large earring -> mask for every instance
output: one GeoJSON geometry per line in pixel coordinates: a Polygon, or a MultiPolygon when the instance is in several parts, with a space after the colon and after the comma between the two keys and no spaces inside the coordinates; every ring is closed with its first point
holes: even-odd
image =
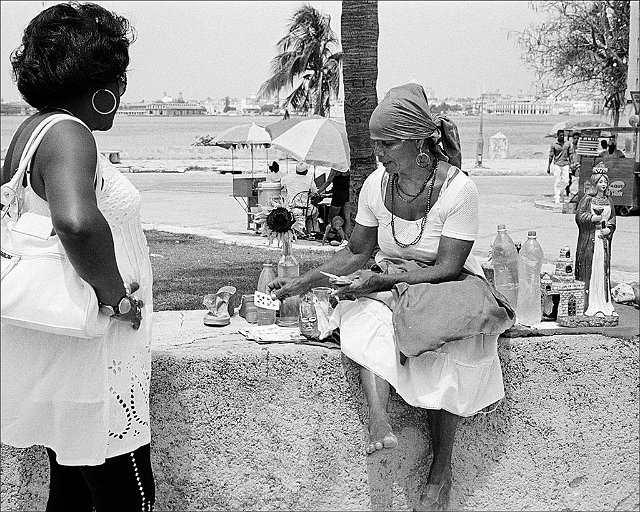
{"type": "Polygon", "coordinates": [[[428,168],[431,164],[431,157],[429,153],[427,153],[423,152],[423,148],[422,143],[419,148],[419,153],[416,157],[416,163],[419,167],[424,168],[428,168]]]}
{"type": "MultiPolygon", "coordinates": [[[[98,113],[104,115],[108,115],[112,113],[116,110],[117,106],[117,99],[115,95],[111,90],[102,88],[104,89],[97,90],[92,97],[92,105],[94,110],[98,113]],[[103,111],[96,107],[96,96],[103,92],[108,93],[112,98],[113,102],[113,106],[107,111],[103,111]]],[[[99,103],[101,98],[98,98],[99,103]]]]}

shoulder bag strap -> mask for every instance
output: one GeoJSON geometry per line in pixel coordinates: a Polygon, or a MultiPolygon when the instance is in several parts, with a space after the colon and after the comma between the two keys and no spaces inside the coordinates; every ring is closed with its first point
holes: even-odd
{"type": "Polygon", "coordinates": [[[66,114],[55,114],[46,118],[34,129],[23,150],[19,163],[18,168],[9,182],[2,186],[0,191],[1,201],[4,206],[3,211],[3,217],[10,206],[16,199],[19,189],[22,185],[22,179],[36,150],[47,132],[52,126],[60,121],[67,119],[75,121],[88,128],[81,120],[73,116],[66,114]]]}

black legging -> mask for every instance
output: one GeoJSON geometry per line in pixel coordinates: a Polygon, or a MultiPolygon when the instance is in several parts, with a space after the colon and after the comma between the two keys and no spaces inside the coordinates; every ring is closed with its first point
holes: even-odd
{"type": "Polygon", "coordinates": [[[145,445],[132,452],[108,459],[100,466],[62,466],[56,462],[53,450],[47,448],[50,464],[50,488],[46,512],[137,512],[152,512],[155,499],[155,487],[150,458],[150,445],[145,445]]]}

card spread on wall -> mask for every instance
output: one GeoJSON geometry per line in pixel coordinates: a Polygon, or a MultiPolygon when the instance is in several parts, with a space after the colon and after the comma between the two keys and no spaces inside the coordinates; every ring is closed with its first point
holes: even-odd
{"type": "Polygon", "coordinates": [[[266,309],[275,310],[279,310],[280,306],[280,301],[277,299],[272,299],[270,295],[258,291],[254,291],[254,302],[255,306],[260,307],[266,309]]]}

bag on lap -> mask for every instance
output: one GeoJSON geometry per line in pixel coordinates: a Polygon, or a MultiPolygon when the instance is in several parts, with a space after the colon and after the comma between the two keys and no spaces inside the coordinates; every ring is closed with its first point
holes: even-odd
{"type": "Polygon", "coordinates": [[[53,229],[50,217],[22,211],[23,193],[23,178],[35,151],[48,129],[56,123],[64,119],[78,120],[68,115],[58,114],[48,117],[34,130],[22,153],[17,171],[11,180],[1,188],[2,215],[1,224],[1,318],[3,323],[46,332],[83,338],[91,338],[106,334],[110,321],[109,317],[99,313],[98,301],[93,287],[81,279],[68,259],[58,236],[52,233],[53,229]]]}

